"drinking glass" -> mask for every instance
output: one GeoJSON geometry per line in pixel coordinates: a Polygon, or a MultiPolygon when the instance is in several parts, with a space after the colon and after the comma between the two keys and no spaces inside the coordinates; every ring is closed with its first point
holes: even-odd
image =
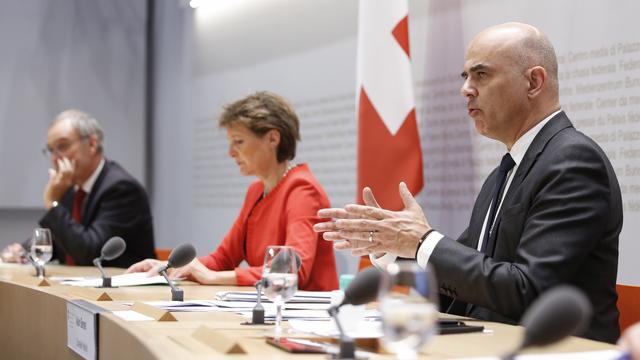
{"type": "Polygon", "coordinates": [[[429,341],[432,336],[438,332],[437,323],[439,312],[437,286],[433,270],[429,267],[422,269],[415,261],[399,261],[389,265],[383,273],[379,291],[379,303],[382,320],[383,329],[385,336],[383,340],[385,345],[390,351],[394,352],[399,359],[416,359],[420,348],[429,341]]]}
{"type": "Polygon", "coordinates": [[[290,300],[297,290],[298,278],[297,274],[298,268],[295,251],[292,247],[286,246],[268,246],[265,251],[265,256],[263,265],[264,295],[274,302],[277,311],[276,316],[275,338],[278,340],[281,334],[282,307],[286,301],[290,300]]]}
{"type": "Polygon", "coordinates": [[[40,277],[44,277],[44,264],[52,259],[52,254],[53,250],[52,243],[52,238],[50,230],[46,228],[36,228],[33,232],[33,237],[31,241],[30,248],[30,252],[31,256],[36,263],[39,268],[40,268],[38,276],[40,277]]]}

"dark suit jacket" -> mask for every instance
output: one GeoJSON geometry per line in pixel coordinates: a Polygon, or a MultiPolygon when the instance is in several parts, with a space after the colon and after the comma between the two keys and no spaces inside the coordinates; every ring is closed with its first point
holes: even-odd
{"type": "Polygon", "coordinates": [[[594,306],[594,317],[584,337],[613,343],[619,337],[616,283],[618,256],[618,238],[622,225],[621,194],[615,173],[605,154],[596,143],[574,128],[565,113],[561,112],[546,124],[532,142],[515,174],[496,219],[493,246],[486,255],[476,250],[479,236],[491,199],[491,194],[497,171],[493,171],[485,182],[475,202],[469,226],[457,240],[445,237],[437,245],[429,260],[434,267],[440,283],[441,293],[456,299],[456,313],[482,319],[511,323],[518,322],[526,309],[543,291],[561,283],[572,284],[584,291],[594,306]]]}
{"type": "Polygon", "coordinates": [[[146,192],[140,184],[118,164],[112,161],[107,160],[85,202],[82,213],[82,224],[78,224],[72,219],[71,212],[74,191],[73,187],[64,194],[59,206],[50,209],[40,221],[40,226],[51,229],[54,245],[54,257],[64,263],[66,253],[72,257],[76,265],[92,265],[92,260],[99,256],[103,244],[113,236],[121,236],[125,241],[127,246],[125,252],[117,259],[102,262],[106,266],[127,267],[146,258],[154,258],[154,239],[151,212],[146,192]]]}

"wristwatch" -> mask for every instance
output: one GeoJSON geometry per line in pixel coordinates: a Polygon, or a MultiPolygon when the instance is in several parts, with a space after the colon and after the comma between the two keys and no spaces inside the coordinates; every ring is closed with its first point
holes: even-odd
{"type": "Polygon", "coordinates": [[[414,258],[417,260],[417,256],[420,248],[422,245],[422,244],[431,233],[435,231],[435,229],[431,228],[421,237],[417,245],[417,246],[414,258]]]}

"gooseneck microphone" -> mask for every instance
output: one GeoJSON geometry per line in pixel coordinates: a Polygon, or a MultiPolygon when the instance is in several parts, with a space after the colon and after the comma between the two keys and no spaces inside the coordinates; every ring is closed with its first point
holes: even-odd
{"type": "Polygon", "coordinates": [[[196,255],[196,249],[190,244],[185,243],[178,246],[172,250],[169,256],[167,264],[160,269],[159,272],[167,281],[170,287],[171,287],[172,301],[184,301],[184,295],[183,290],[177,288],[169,278],[167,272],[168,268],[178,268],[186,265],[194,259],[196,255]]]}
{"type": "Polygon", "coordinates": [[[341,303],[328,309],[329,313],[334,320],[340,333],[340,339],[338,359],[355,359],[355,341],[347,335],[343,329],[337,316],[340,308],[344,305],[362,305],[374,300],[377,298],[381,277],[381,271],[374,267],[369,267],[357,274],[345,290],[345,294],[341,303]]]}
{"type": "Polygon", "coordinates": [[[265,312],[264,308],[261,303],[262,293],[262,289],[264,285],[264,279],[260,279],[255,283],[256,293],[256,297],[257,299],[256,304],[252,310],[252,319],[250,323],[243,323],[245,324],[258,325],[265,324],[265,312]]]}
{"type": "Polygon", "coordinates": [[[39,278],[44,278],[45,276],[45,271],[44,266],[41,266],[33,257],[29,252],[26,252],[24,256],[30,264],[34,267],[36,271],[36,275],[35,276],[39,278]]]}
{"type": "Polygon", "coordinates": [[[512,360],[518,352],[530,346],[544,346],[560,340],[568,336],[578,334],[585,330],[590,322],[593,312],[592,305],[583,292],[573,286],[567,285],[559,285],[542,294],[527,310],[523,316],[521,323],[525,328],[523,339],[519,346],[513,351],[502,357],[503,360],[512,360]]]}
{"type": "Polygon", "coordinates": [[[102,267],[102,260],[110,261],[118,257],[123,254],[126,248],[126,243],[120,236],[115,236],[106,241],[101,250],[101,256],[93,260],[93,264],[98,268],[101,274],[102,278],[102,284],[101,288],[111,288],[111,277],[108,276],[102,267]]]}
{"type": "Polygon", "coordinates": [[[343,301],[338,306],[338,307],[349,304],[354,305],[361,305],[373,301],[377,298],[381,279],[381,271],[374,267],[369,267],[356,275],[345,290],[345,295],[343,301]]]}

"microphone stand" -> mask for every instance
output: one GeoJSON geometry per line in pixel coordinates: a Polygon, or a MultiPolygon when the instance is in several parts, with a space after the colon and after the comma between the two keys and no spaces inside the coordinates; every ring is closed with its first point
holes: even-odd
{"type": "Polygon", "coordinates": [[[33,265],[36,271],[36,277],[40,278],[44,278],[45,276],[45,270],[44,265],[41,265],[36,261],[32,258],[31,254],[27,252],[25,256],[28,261],[33,265]]]}
{"type": "Polygon", "coordinates": [[[102,276],[102,285],[97,287],[100,288],[113,288],[112,284],[111,283],[111,278],[104,270],[101,265],[101,261],[102,259],[103,258],[99,257],[93,260],[93,264],[98,268],[102,276]]]}
{"type": "Polygon", "coordinates": [[[171,288],[172,299],[170,300],[175,301],[184,301],[184,293],[182,289],[178,289],[169,278],[167,273],[167,269],[165,266],[165,268],[159,271],[159,272],[166,280],[171,288]]]}
{"type": "Polygon", "coordinates": [[[355,341],[346,334],[342,327],[339,319],[338,318],[339,306],[333,306],[328,309],[329,314],[334,320],[337,326],[340,333],[339,346],[339,352],[335,358],[335,359],[346,360],[352,360],[356,359],[355,354],[355,341]]]}
{"type": "Polygon", "coordinates": [[[261,279],[255,283],[257,297],[257,301],[252,311],[252,320],[251,324],[265,324],[265,312],[264,308],[261,303],[263,280],[261,279]]]}

